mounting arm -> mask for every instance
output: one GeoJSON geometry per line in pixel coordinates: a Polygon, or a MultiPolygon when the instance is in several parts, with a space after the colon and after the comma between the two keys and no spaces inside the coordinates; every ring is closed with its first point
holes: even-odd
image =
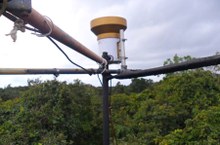
{"type": "MultiPolygon", "coordinates": [[[[12,0],[8,5],[7,9],[6,10],[10,12],[12,14],[16,16],[25,21],[25,23],[27,23],[38,29],[40,32],[44,34],[50,32],[49,35],[50,36],[58,41],[63,44],[78,52],[87,57],[101,64],[105,64],[107,63],[105,59],[99,56],[90,50],[72,37],[57,26],[49,20],[43,16],[38,12],[30,6],[31,2],[31,0],[16,0],[18,1],[12,0]],[[29,2],[28,5],[24,2],[29,2]]],[[[1,0],[0,3],[1,5],[1,0]]]]}

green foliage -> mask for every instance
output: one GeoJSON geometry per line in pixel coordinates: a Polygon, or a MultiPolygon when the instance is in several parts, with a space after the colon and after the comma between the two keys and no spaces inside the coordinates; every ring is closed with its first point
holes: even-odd
{"type": "Polygon", "coordinates": [[[220,144],[220,137],[219,139],[220,133],[220,106],[217,106],[213,107],[208,108],[210,109],[204,110],[199,113],[192,119],[188,119],[186,122],[186,127],[183,129],[177,129],[161,139],[160,142],[161,145],[167,144],[172,145],[181,144],[185,144],[204,145],[216,145],[220,144]]]}
{"type": "MultiPolygon", "coordinates": [[[[220,76],[212,71],[206,71],[202,69],[195,69],[197,70],[180,72],[165,76],[164,79],[157,83],[153,83],[152,80],[138,79],[132,79],[130,86],[124,86],[119,83],[112,89],[111,104],[110,108],[111,114],[111,139],[121,145],[127,144],[136,145],[153,145],[157,144],[164,145],[182,145],[186,144],[211,145],[220,144],[219,136],[220,128],[220,76]]],[[[24,89],[19,89],[14,92],[12,87],[7,87],[8,91],[6,96],[14,96],[11,94],[19,94],[18,97],[5,97],[8,99],[0,99],[0,144],[6,145],[11,144],[50,145],[93,145],[102,144],[102,109],[100,88],[96,88],[90,85],[84,84],[76,79],[74,83],[68,84],[65,82],[59,82],[55,80],[43,82],[39,80],[28,80],[29,87],[24,89]]]]}
{"type": "MultiPolygon", "coordinates": [[[[21,99],[20,106],[16,110],[14,117],[10,116],[7,120],[0,119],[3,123],[0,127],[0,135],[3,139],[0,144],[48,144],[46,145],[59,144],[66,145],[73,144],[101,144],[101,130],[100,123],[99,119],[100,114],[92,110],[99,110],[99,108],[94,107],[91,100],[95,101],[94,91],[90,91],[93,87],[85,85],[80,82],[76,82],[68,85],[64,82],[61,83],[54,80],[43,83],[37,84],[32,85],[29,90],[26,91],[21,99]]],[[[3,106],[8,106],[5,101],[3,106]]]]}
{"type": "Polygon", "coordinates": [[[134,78],[135,79],[131,79],[131,84],[128,86],[129,92],[135,93],[139,93],[148,88],[153,84],[153,80],[149,79],[145,79],[141,78],[140,79],[134,78]]]}
{"type": "Polygon", "coordinates": [[[164,78],[164,80],[146,89],[141,93],[137,94],[125,95],[122,94],[114,95],[112,100],[113,116],[115,122],[117,137],[121,143],[133,144],[135,141],[137,145],[138,144],[153,145],[159,142],[162,137],[167,135],[175,130],[178,131],[186,127],[185,121],[191,119],[201,112],[201,111],[206,110],[211,106],[217,106],[220,102],[219,103],[220,95],[220,91],[219,80],[218,76],[214,75],[209,71],[199,70],[194,71],[188,71],[181,73],[170,75],[164,78]]]}
{"type": "MultiPolygon", "coordinates": [[[[164,60],[164,66],[168,65],[172,65],[181,63],[193,60],[194,59],[196,59],[192,57],[188,55],[189,56],[182,56],[184,57],[178,56],[176,53],[172,59],[168,58],[165,62],[164,60]]],[[[191,71],[193,70],[184,70],[184,71],[169,73],[165,75],[167,76],[175,74],[179,74],[177,73],[182,74],[184,72],[191,71]]]]}
{"type": "Polygon", "coordinates": [[[127,93],[127,88],[124,84],[123,86],[119,81],[115,86],[115,87],[112,88],[112,93],[115,94],[122,94],[125,93],[123,94],[127,93]]]}
{"type": "Polygon", "coordinates": [[[0,101],[0,124],[4,124],[3,123],[8,121],[12,118],[18,113],[19,113],[21,108],[20,109],[21,99],[19,98],[15,98],[10,100],[4,101],[0,101]]]}
{"type": "Polygon", "coordinates": [[[188,56],[181,57],[176,54],[175,54],[173,58],[172,59],[168,58],[164,63],[164,65],[177,64],[183,62],[190,61],[190,60],[194,59],[194,58],[188,55],[188,56]]]}
{"type": "Polygon", "coordinates": [[[4,88],[0,88],[0,99],[2,99],[4,101],[15,98],[20,96],[20,93],[28,89],[26,88],[28,87],[11,87],[11,85],[8,85],[8,86],[4,88]]]}
{"type": "MultiPolygon", "coordinates": [[[[10,100],[4,101],[3,100],[0,104],[0,139],[0,144],[8,144],[13,142],[7,142],[7,139],[10,138],[14,138],[14,136],[11,136],[10,132],[11,132],[17,129],[19,130],[21,129],[16,127],[19,127],[15,124],[16,114],[18,114],[23,111],[22,106],[21,108],[22,99],[20,98],[15,98],[10,100]]],[[[16,133],[15,135],[17,135],[16,133]]]]}
{"type": "Polygon", "coordinates": [[[135,79],[131,79],[131,83],[127,86],[122,85],[120,82],[117,83],[115,87],[113,87],[113,94],[126,94],[128,95],[132,93],[139,93],[153,85],[154,81],[153,83],[153,80],[149,79],[139,78],[133,78],[135,79]]]}

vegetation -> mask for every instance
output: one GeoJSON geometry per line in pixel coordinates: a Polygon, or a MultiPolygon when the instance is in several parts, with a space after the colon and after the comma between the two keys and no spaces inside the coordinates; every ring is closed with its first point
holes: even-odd
{"type": "MultiPolygon", "coordinates": [[[[123,144],[140,145],[214,145],[220,144],[220,77],[217,72],[205,69],[195,69],[166,75],[162,81],[156,83],[151,80],[141,78],[132,79],[131,85],[125,86],[119,83],[111,89],[111,102],[110,106],[111,116],[111,138],[112,144],[125,145],[123,144]]],[[[102,105],[100,88],[85,84],[77,80],[70,84],[63,82],[59,82],[55,80],[43,82],[36,80],[31,80],[25,88],[21,87],[13,88],[9,86],[0,90],[0,145],[22,144],[39,145],[97,145],[102,144],[102,105]]],[[[170,59],[168,63],[174,63],[170,59]]]]}

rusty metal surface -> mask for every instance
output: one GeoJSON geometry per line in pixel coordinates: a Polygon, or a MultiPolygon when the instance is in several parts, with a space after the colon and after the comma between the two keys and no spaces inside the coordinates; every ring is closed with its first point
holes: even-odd
{"type": "Polygon", "coordinates": [[[51,31],[51,29],[52,27],[52,31],[50,34],[50,36],[60,42],[78,52],[99,63],[102,64],[102,63],[106,63],[106,60],[96,54],[83,45],[68,34],[58,27],[51,21],[47,19],[34,9],[32,9],[31,13],[24,15],[25,14],[12,13],[22,19],[27,23],[38,29],[44,34],[45,34],[51,31]]]}

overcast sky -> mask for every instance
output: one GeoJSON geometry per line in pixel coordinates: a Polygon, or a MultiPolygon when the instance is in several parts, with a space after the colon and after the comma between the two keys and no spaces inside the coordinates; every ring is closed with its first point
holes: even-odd
{"type": "MultiPolygon", "coordinates": [[[[163,63],[167,58],[171,58],[176,54],[180,56],[190,55],[194,57],[202,57],[212,55],[219,51],[220,41],[220,0],[122,0],[118,1],[108,0],[66,0],[61,2],[54,0],[32,0],[32,7],[43,15],[47,16],[58,26],[84,45],[96,53],[98,53],[98,45],[96,37],[90,30],[90,21],[95,18],[103,16],[120,16],[127,19],[128,27],[125,33],[126,40],[126,54],[128,58],[127,63],[129,69],[145,69],[163,65],[163,63]]],[[[70,63],[66,59],[52,43],[46,38],[40,38],[32,35],[30,31],[26,31],[25,33],[19,32],[17,40],[14,44],[11,38],[4,35],[11,31],[13,27],[13,23],[1,15],[0,20],[0,68],[77,68],[70,63]]],[[[4,87],[11,83],[12,86],[27,85],[27,79],[41,78],[39,79],[53,79],[54,75],[48,75],[8,76],[4,75],[0,77],[0,87],[4,87]]],[[[87,68],[98,68],[97,64],[89,59],[60,44],[73,61],[87,68]]],[[[86,83],[96,85],[100,85],[96,75],[92,76],[86,75],[61,75],[57,79],[70,82],[75,79],[79,79],[86,83]]],[[[127,84],[128,80],[121,82],[127,84]]]]}

